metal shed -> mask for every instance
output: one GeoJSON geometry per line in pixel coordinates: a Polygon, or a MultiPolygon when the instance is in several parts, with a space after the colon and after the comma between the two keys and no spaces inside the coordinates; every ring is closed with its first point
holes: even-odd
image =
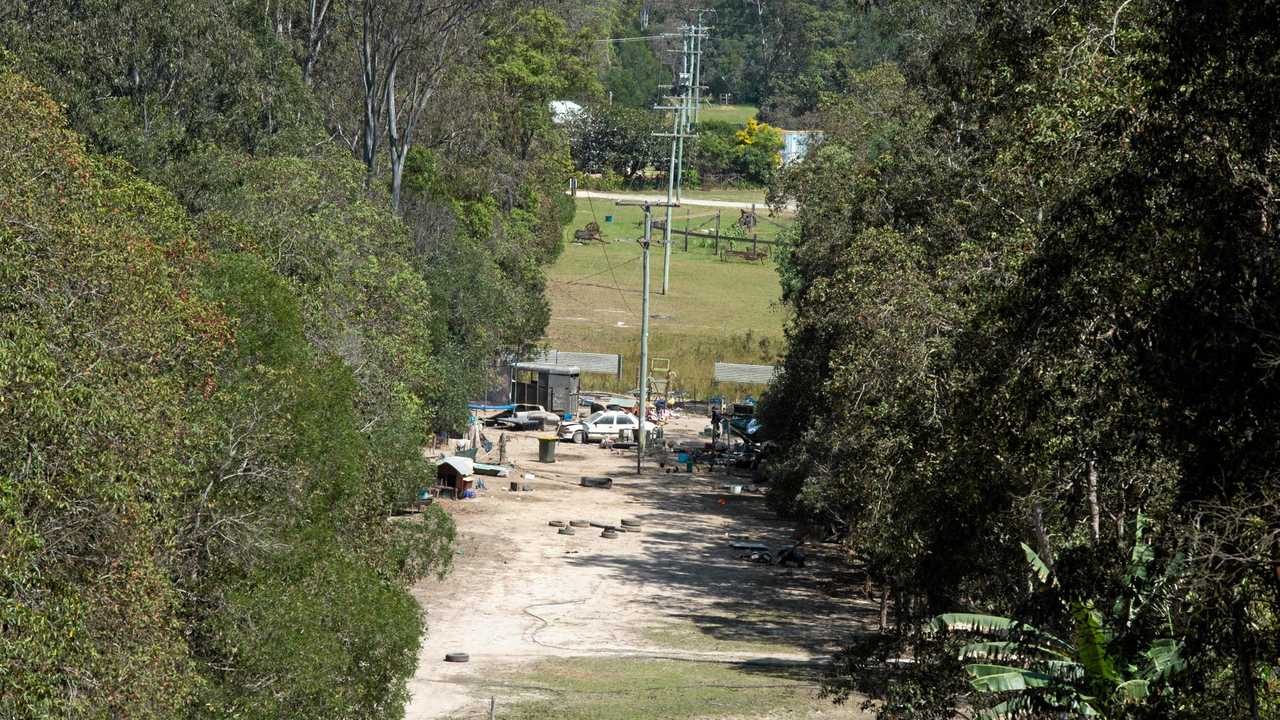
{"type": "Polygon", "coordinates": [[[512,365],[511,388],[512,403],[540,405],[549,411],[561,414],[571,414],[577,411],[579,400],[580,376],[581,372],[579,367],[535,362],[521,362],[512,365]]]}
{"type": "Polygon", "coordinates": [[[778,373],[778,368],[774,366],[716,362],[714,366],[714,382],[719,383],[730,383],[768,385],[778,373]]]}

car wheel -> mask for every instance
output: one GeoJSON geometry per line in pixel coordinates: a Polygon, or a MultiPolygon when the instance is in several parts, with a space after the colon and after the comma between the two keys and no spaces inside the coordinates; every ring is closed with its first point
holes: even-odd
{"type": "Polygon", "coordinates": [[[573,434],[573,442],[577,444],[582,444],[586,442],[586,435],[585,431],[579,431],[573,434]]]}

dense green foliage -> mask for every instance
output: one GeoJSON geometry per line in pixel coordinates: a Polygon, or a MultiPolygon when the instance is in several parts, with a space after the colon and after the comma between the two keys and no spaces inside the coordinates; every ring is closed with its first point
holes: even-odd
{"type": "Polygon", "coordinates": [[[161,14],[149,4],[53,2],[0,9],[0,38],[13,54],[3,56],[0,263],[0,624],[0,715],[7,717],[393,718],[401,716],[424,625],[408,584],[449,567],[453,522],[438,509],[410,519],[393,518],[434,473],[421,448],[433,432],[460,428],[467,401],[485,393],[495,360],[538,341],[549,317],[542,268],[556,257],[571,204],[559,194],[570,171],[567,144],[551,123],[547,101],[564,93],[596,94],[586,35],[549,10],[500,6],[451,31],[452,49],[473,60],[432,78],[434,97],[416,116],[419,144],[407,149],[404,201],[393,212],[385,157],[364,164],[350,122],[359,115],[355,2],[333,4],[315,62],[299,33],[306,7],[194,2],[161,14]]]}
{"type": "Polygon", "coordinates": [[[960,706],[997,702],[956,681],[955,653],[919,630],[937,613],[978,610],[1017,618],[1062,638],[1078,620],[1055,609],[1122,596],[1128,562],[1126,531],[1140,512],[1152,519],[1151,552],[1163,562],[1186,555],[1161,630],[1115,637],[1162,637],[1185,644],[1186,669],[1146,703],[1108,707],[1111,715],[1131,717],[1274,717],[1279,705],[1280,578],[1275,573],[1280,390],[1274,375],[1280,284],[1276,269],[1278,139],[1276,3],[1184,3],[1149,1],[1115,4],[905,2],[888,6],[891,24],[904,29],[903,71],[888,64],[848,75],[820,98],[825,144],[778,180],[775,195],[797,199],[801,211],[782,270],[785,298],[794,310],[784,374],[767,396],[764,413],[786,450],[773,467],[775,504],[845,539],[853,558],[886,587],[896,620],[891,638],[860,644],[843,659],[834,687],[879,693],[884,718],[951,717],[960,706]],[[1023,541],[1048,560],[1060,586],[1050,594],[1029,591],[1020,569],[1023,541]],[[918,663],[885,679],[873,659],[898,656],[911,647],[918,663]]]}
{"type": "MultiPolygon", "coordinates": [[[[812,123],[822,92],[838,90],[848,74],[898,56],[911,29],[900,27],[900,16],[883,10],[896,4],[863,0],[783,0],[764,2],[715,0],[695,5],[704,10],[704,22],[713,28],[705,47],[702,75],[706,99],[713,101],[728,93],[734,103],[760,106],[764,120],[778,127],[800,129],[812,123]]],[[[655,39],[646,46],[620,44],[605,77],[615,99],[629,106],[645,106],[655,99],[655,84],[670,84],[671,73],[662,49],[672,49],[670,39],[655,39]]],[[[661,32],[675,32],[678,25],[695,20],[688,3],[671,0],[633,0],[623,3],[620,16],[627,19],[613,30],[616,36],[651,36],[661,32]],[[638,23],[642,6],[648,9],[649,24],[643,28],[638,23]]]]}

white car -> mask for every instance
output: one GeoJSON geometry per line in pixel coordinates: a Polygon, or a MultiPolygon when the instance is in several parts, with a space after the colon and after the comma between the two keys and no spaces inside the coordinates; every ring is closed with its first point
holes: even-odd
{"type": "MultiPolygon", "coordinates": [[[[601,440],[607,437],[617,437],[621,431],[627,431],[629,439],[632,430],[639,428],[639,421],[637,417],[629,413],[621,411],[599,411],[580,421],[567,423],[560,425],[558,434],[561,440],[571,440],[576,443],[601,440]]],[[[653,423],[645,423],[645,429],[651,429],[653,423]]]]}

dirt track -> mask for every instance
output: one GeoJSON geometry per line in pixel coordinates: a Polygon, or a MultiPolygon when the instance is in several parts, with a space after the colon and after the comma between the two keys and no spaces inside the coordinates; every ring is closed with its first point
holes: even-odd
{"type": "MultiPolygon", "coordinates": [[[[413,591],[426,610],[428,627],[406,715],[411,720],[477,714],[509,676],[531,661],[554,656],[647,656],[781,664],[820,661],[838,640],[870,619],[874,608],[832,581],[837,567],[817,548],[805,570],[789,570],[746,562],[728,544],[731,539],[760,541],[775,547],[788,543],[792,529],[774,517],[759,494],[729,495],[723,488],[730,478],[664,473],[655,466],[637,476],[634,457],[587,445],[559,444],[556,464],[538,464],[534,434],[509,434],[508,451],[520,474],[534,473],[534,492],[509,493],[507,479],[485,478],[489,490],[476,500],[442,501],[459,526],[459,549],[451,576],[422,584],[413,591]],[[560,536],[548,521],[582,519],[617,525],[623,517],[642,520],[642,531],[605,540],[597,528],[578,528],[574,536],[560,536]],[[655,643],[652,631],[672,623],[694,627],[709,643],[655,643]],[[578,486],[582,475],[607,475],[616,479],[612,491],[578,486]],[[469,652],[469,664],[443,663],[446,652],[469,652]]],[[[694,440],[707,419],[693,417],[673,422],[666,427],[668,440],[694,440]]]]}

